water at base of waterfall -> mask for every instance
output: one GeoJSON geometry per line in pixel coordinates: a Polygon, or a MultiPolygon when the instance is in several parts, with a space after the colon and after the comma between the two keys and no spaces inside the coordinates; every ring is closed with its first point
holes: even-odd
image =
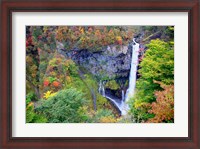
{"type": "Polygon", "coordinates": [[[121,102],[118,102],[114,99],[105,94],[104,82],[100,81],[99,86],[99,93],[104,97],[111,101],[121,112],[121,115],[126,115],[128,113],[129,107],[127,103],[131,97],[133,97],[136,84],[137,69],[138,63],[139,48],[139,44],[135,42],[135,40],[133,37],[132,52],[131,67],[130,71],[129,80],[129,87],[126,92],[125,97],[124,94],[124,90],[122,90],[122,98],[121,102]]]}

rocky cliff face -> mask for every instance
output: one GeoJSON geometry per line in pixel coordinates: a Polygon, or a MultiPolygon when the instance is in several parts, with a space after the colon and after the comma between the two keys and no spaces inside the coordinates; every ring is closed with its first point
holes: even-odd
{"type": "Polygon", "coordinates": [[[61,43],[57,43],[57,48],[58,52],[73,60],[75,62],[81,67],[85,69],[88,72],[95,76],[99,81],[103,79],[105,85],[106,93],[112,95],[116,97],[121,98],[121,90],[123,89],[127,89],[128,87],[129,73],[130,73],[131,63],[132,46],[124,46],[110,45],[106,47],[102,47],[99,51],[92,52],[92,50],[82,49],[76,49],[65,52],[67,51],[61,49],[63,48],[61,43]]]}
{"type": "Polygon", "coordinates": [[[107,46],[96,52],[90,52],[90,51],[86,49],[78,50],[71,51],[66,53],[67,57],[71,58],[72,59],[78,64],[83,67],[88,71],[100,79],[104,80],[111,79],[124,78],[128,77],[130,69],[131,59],[131,46],[122,46],[110,45],[112,46],[107,46]]]}

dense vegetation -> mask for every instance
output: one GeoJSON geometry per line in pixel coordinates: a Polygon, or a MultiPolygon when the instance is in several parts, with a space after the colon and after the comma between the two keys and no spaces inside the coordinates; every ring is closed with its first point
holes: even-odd
{"type": "Polygon", "coordinates": [[[156,39],[158,40],[153,40],[147,45],[148,49],[143,56],[144,57],[139,65],[141,69],[138,70],[140,78],[137,81],[136,88],[136,92],[130,104],[131,106],[131,113],[134,118],[137,122],[173,122],[174,120],[174,81],[174,48],[173,41],[166,42],[156,39]]]}
{"type": "MultiPolygon", "coordinates": [[[[173,89],[174,71],[173,27],[136,27],[114,26],[26,26],[26,123],[102,123],[140,122],[173,122],[174,114],[174,87],[173,89]],[[142,31],[145,35],[142,42],[148,49],[141,48],[140,61],[138,73],[138,78],[136,86],[136,93],[129,103],[130,107],[129,116],[123,117],[109,101],[98,92],[100,78],[95,76],[80,64],[75,62],[72,58],[62,54],[72,51],[72,55],[77,54],[77,50],[82,49],[86,49],[93,53],[101,52],[103,48],[109,45],[126,46],[132,42],[133,35],[142,31]],[[162,38],[151,41],[152,36],[159,33],[163,33],[162,38]]],[[[105,81],[105,87],[118,94],[122,87],[119,81],[113,78],[105,81]]],[[[128,79],[123,87],[124,88],[128,86],[128,79]]]]}

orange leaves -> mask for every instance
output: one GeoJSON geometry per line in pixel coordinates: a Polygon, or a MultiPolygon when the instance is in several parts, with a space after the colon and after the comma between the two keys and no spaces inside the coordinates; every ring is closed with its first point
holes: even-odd
{"type": "Polygon", "coordinates": [[[54,87],[59,87],[60,85],[61,84],[57,81],[54,81],[53,84],[54,87]]]}
{"type": "Polygon", "coordinates": [[[80,27],[79,29],[82,34],[84,34],[84,28],[80,27]]]}
{"type": "Polygon", "coordinates": [[[59,41],[67,43],[66,45],[67,45],[68,50],[73,49],[75,44],[77,48],[82,49],[91,49],[95,50],[99,49],[103,46],[112,45],[112,44],[125,45],[132,39],[133,31],[132,29],[124,29],[119,26],[112,26],[114,27],[108,26],[71,26],[66,29],[63,29],[66,27],[58,27],[58,29],[56,31],[56,39],[59,41]]]}
{"type": "Polygon", "coordinates": [[[122,45],[122,37],[120,36],[116,36],[116,40],[118,44],[122,45]]]}
{"type": "Polygon", "coordinates": [[[60,82],[56,81],[53,81],[52,83],[47,79],[45,80],[44,80],[43,84],[45,87],[53,85],[55,87],[60,87],[60,82]]]}
{"type": "Polygon", "coordinates": [[[100,36],[101,34],[100,30],[96,30],[95,33],[96,36],[100,36]]]}
{"type": "Polygon", "coordinates": [[[160,86],[165,90],[161,91],[156,91],[155,94],[156,98],[156,102],[154,102],[151,104],[151,108],[153,108],[147,112],[155,114],[155,117],[148,120],[147,122],[167,122],[174,119],[174,85],[165,85],[159,82],[156,82],[162,85],[160,86]]]}
{"type": "Polygon", "coordinates": [[[68,27],[66,26],[59,26],[56,32],[56,39],[59,41],[66,40],[67,39],[68,27]]]}

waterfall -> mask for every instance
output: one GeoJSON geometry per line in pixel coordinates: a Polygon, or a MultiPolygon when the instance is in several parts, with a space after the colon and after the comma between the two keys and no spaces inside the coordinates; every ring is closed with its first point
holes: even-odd
{"type": "Polygon", "coordinates": [[[124,90],[122,90],[122,102],[124,102],[125,98],[124,94],[124,90]]]}
{"type": "Polygon", "coordinates": [[[135,38],[133,38],[132,51],[131,67],[130,71],[129,80],[129,86],[126,92],[125,99],[124,103],[123,101],[122,103],[122,107],[123,107],[121,111],[122,115],[126,115],[129,109],[129,107],[127,103],[131,97],[133,97],[136,84],[137,70],[138,62],[139,48],[139,44],[135,42],[135,38]]]}
{"type": "Polygon", "coordinates": [[[99,87],[98,91],[99,89],[99,94],[101,94],[102,88],[102,83],[100,79],[99,87]]]}
{"type": "Polygon", "coordinates": [[[126,102],[129,101],[130,97],[132,97],[134,94],[134,92],[136,84],[137,70],[138,62],[139,48],[139,44],[135,42],[135,38],[133,38],[132,50],[132,54],[131,67],[129,78],[129,87],[126,92],[125,100],[126,102]]]}
{"type": "Polygon", "coordinates": [[[109,100],[121,111],[121,115],[126,115],[129,109],[129,107],[127,103],[129,100],[134,94],[134,92],[136,84],[137,70],[138,62],[139,48],[139,44],[135,42],[135,38],[133,38],[132,51],[131,66],[129,78],[129,86],[127,90],[125,96],[124,94],[124,90],[122,90],[122,97],[121,102],[117,101],[117,100],[112,98],[105,94],[105,87],[104,89],[105,82],[100,81],[99,86],[99,92],[101,95],[109,100]]]}
{"type": "Polygon", "coordinates": [[[99,89],[98,89],[100,94],[104,97],[105,97],[105,90],[104,86],[105,82],[101,83],[103,82],[101,80],[99,84],[99,89]]]}
{"type": "Polygon", "coordinates": [[[121,103],[112,97],[110,97],[110,96],[105,94],[105,86],[104,88],[105,82],[103,81],[104,82],[100,81],[99,85],[99,89],[98,90],[101,95],[112,102],[117,108],[118,109],[121,111],[122,107],[121,108],[121,103]]]}
{"type": "Polygon", "coordinates": [[[102,85],[102,94],[104,98],[105,96],[105,87],[104,89],[105,82],[103,82],[102,85]]]}

